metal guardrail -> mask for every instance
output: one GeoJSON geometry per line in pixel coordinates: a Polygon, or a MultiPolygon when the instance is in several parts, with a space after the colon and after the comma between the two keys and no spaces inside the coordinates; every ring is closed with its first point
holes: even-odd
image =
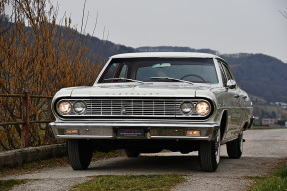
{"type": "MultiPolygon", "coordinates": [[[[27,95],[23,94],[0,94],[0,97],[24,97],[27,95]]],[[[45,98],[52,99],[53,97],[54,96],[49,96],[35,95],[31,95],[28,93],[30,98],[45,98]]]]}
{"type": "Polygon", "coordinates": [[[52,122],[52,120],[40,121],[29,121],[30,109],[30,100],[33,98],[40,98],[51,99],[54,97],[52,96],[32,95],[31,96],[29,92],[25,92],[24,94],[0,94],[0,98],[3,97],[15,97],[22,98],[22,110],[23,114],[22,117],[22,121],[16,122],[0,122],[0,126],[11,125],[15,125],[20,124],[22,125],[21,134],[21,148],[28,147],[29,145],[29,134],[30,124],[39,123],[47,123],[52,122]]]}

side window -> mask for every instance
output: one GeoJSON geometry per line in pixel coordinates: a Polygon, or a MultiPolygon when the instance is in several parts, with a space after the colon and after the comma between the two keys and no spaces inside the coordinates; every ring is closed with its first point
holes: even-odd
{"type": "Polygon", "coordinates": [[[104,77],[102,81],[102,82],[107,83],[115,82],[111,80],[106,80],[104,79],[117,78],[127,78],[128,72],[128,68],[130,67],[126,64],[120,63],[112,63],[107,70],[107,72],[104,77]]]}
{"type": "Polygon", "coordinates": [[[116,74],[117,70],[119,66],[119,63],[113,63],[108,69],[107,73],[105,75],[104,79],[114,78],[116,74]]]}
{"type": "Polygon", "coordinates": [[[233,79],[234,81],[234,79],[231,74],[228,68],[225,64],[222,64],[222,65],[224,68],[227,78],[227,80],[229,80],[233,79]]]}
{"type": "Polygon", "coordinates": [[[121,69],[121,71],[119,75],[119,78],[127,78],[128,68],[129,67],[125,64],[124,64],[121,69]]]}
{"type": "Polygon", "coordinates": [[[229,68],[228,68],[226,64],[222,63],[221,63],[224,70],[226,74],[227,81],[230,80],[234,80],[235,82],[235,79],[232,73],[229,68]]]}
{"type": "Polygon", "coordinates": [[[223,84],[225,86],[227,86],[227,79],[226,74],[224,70],[223,64],[222,63],[218,61],[219,63],[220,70],[222,78],[223,84]]]}

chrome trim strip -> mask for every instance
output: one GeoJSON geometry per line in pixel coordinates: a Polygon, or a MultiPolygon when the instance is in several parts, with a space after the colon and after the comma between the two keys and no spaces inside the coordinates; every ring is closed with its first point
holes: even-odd
{"type": "MultiPolygon", "coordinates": [[[[106,136],[90,135],[57,135],[57,138],[68,139],[111,139],[116,138],[117,140],[117,137],[110,136],[106,136]]],[[[177,139],[194,140],[209,140],[210,137],[208,136],[197,136],[192,137],[182,136],[151,136],[150,139],[177,139]]],[[[148,139],[150,138],[145,138],[148,139]]]]}
{"type": "Polygon", "coordinates": [[[53,127],[77,127],[136,127],[134,126],[139,127],[182,127],[189,128],[187,127],[200,128],[209,128],[218,127],[219,125],[215,123],[210,123],[206,124],[202,123],[186,123],[182,124],[172,123],[168,123],[164,124],[160,123],[135,123],[137,122],[129,123],[120,123],[122,122],[109,123],[66,123],[52,122],[48,124],[53,127]]]}
{"type": "Polygon", "coordinates": [[[151,140],[152,138],[159,139],[206,139],[204,140],[209,139],[209,136],[188,136],[190,137],[186,136],[151,136],[151,140]]]}
{"type": "Polygon", "coordinates": [[[97,86],[95,85],[98,84],[98,82],[107,68],[112,59],[110,56],[108,60],[100,72],[94,84],[93,85],[93,86],[97,86]]]}
{"type": "Polygon", "coordinates": [[[72,138],[77,139],[105,139],[109,138],[110,139],[114,137],[112,136],[106,136],[90,135],[57,135],[57,138],[70,139],[74,139],[72,138]]]}

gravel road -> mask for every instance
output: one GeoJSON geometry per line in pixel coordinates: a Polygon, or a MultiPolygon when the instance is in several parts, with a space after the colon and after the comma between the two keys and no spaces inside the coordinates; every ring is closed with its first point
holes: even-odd
{"type": "Polygon", "coordinates": [[[32,190],[53,191],[68,190],[72,185],[89,180],[91,176],[102,175],[115,175],[132,174],[136,175],[149,174],[163,174],[172,173],[181,174],[186,177],[187,182],[176,186],[172,190],[177,191],[204,190],[247,190],[252,183],[252,177],[266,175],[279,163],[287,158],[287,129],[278,129],[274,130],[249,130],[243,133],[246,140],[244,144],[244,150],[241,159],[229,159],[227,155],[225,144],[221,148],[221,162],[219,167],[215,173],[209,173],[201,172],[198,165],[197,152],[183,155],[179,153],[169,153],[149,154],[135,158],[120,157],[97,161],[92,163],[87,171],[73,171],[70,166],[47,169],[37,173],[8,176],[3,179],[31,179],[31,181],[13,188],[13,190],[25,190],[34,191],[32,190]]]}

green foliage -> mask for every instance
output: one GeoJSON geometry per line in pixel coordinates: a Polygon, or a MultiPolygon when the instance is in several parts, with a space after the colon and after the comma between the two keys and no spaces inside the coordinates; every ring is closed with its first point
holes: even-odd
{"type": "Polygon", "coordinates": [[[127,190],[132,191],[139,190],[146,191],[144,190],[161,191],[168,190],[173,186],[177,184],[185,181],[185,178],[183,176],[174,174],[169,174],[165,175],[143,175],[137,176],[133,175],[111,176],[107,175],[103,176],[97,176],[92,180],[75,186],[70,190],[75,191],[81,191],[86,190],[84,191],[95,190],[127,190]]]}
{"type": "Polygon", "coordinates": [[[258,178],[253,186],[249,191],[286,191],[287,189],[287,171],[286,166],[285,164],[282,168],[274,172],[270,177],[258,178]]]}
{"type": "Polygon", "coordinates": [[[254,130],[270,129],[287,129],[286,127],[278,126],[273,127],[271,126],[255,126],[253,125],[251,129],[254,130]]]}
{"type": "Polygon", "coordinates": [[[0,190],[3,191],[7,191],[14,187],[15,185],[22,184],[26,182],[25,180],[16,180],[12,179],[10,180],[0,180],[0,190]]]}

